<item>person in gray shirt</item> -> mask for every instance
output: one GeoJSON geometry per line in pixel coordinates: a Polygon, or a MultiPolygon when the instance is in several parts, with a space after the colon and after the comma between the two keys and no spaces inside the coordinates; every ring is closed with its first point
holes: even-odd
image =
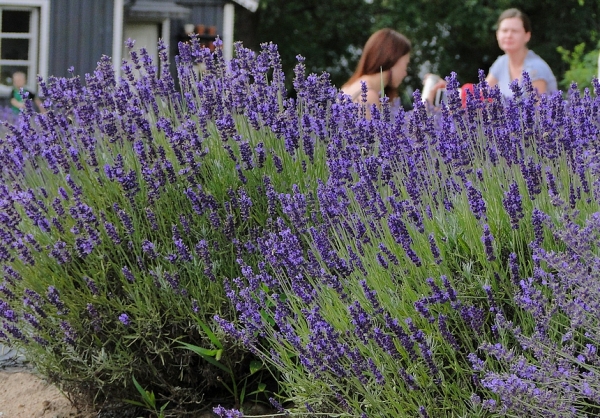
{"type": "Polygon", "coordinates": [[[557,91],[557,83],[555,77],[547,63],[535,53],[526,47],[531,37],[531,23],[528,17],[521,11],[513,8],[504,11],[498,19],[496,35],[499,47],[506,53],[496,60],[491,66],[486,80],[490,86],[498,85],[502,94],[507,97],[512,97],[513,94],[509,87],[510,83],[516,79],[521,81],[523,72],[527,72],[538,94],[551,93],[557,91]]]}

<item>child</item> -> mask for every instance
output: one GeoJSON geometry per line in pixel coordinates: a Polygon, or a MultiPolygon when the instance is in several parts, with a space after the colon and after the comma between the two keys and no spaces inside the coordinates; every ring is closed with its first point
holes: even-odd
{"type": "Polygon", "coordinates": [[[44,108],[41,101],[39,97],[25,88],[26,82],[26,74],[20,71],[18,71],[13,74],[12,78],[13,84],[13,88],[10,101],[11,108],[14,114],[18,114],[25,108],[25,104],[24,99],[21,94],[21,89],[28,94],[28,98],[34,100],[35,103],[40,111],[40,112],[44,112],[44,108]]]}

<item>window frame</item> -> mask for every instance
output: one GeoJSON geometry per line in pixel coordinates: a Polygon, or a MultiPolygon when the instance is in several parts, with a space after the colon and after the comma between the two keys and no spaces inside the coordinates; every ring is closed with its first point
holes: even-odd
{"type": "MultiPolygon", "coordinates": [[[[50,24],[50,0],[0,0],[0,9],[10,11],[31,11],[30,26],[26,37],[24,33],[20,33],[0,32],[0,39],[30,39],[28,58],[27,60],[4,60],[0,59],[0,65],[13,65],[26,66],[28,69],[27,85],[32,91],[37,92],[37,76],[39,75],[45,79],[48,75],[49,40],[50,24]]],[[[6,80],[0,80],[2,85],[6,80]]]]}

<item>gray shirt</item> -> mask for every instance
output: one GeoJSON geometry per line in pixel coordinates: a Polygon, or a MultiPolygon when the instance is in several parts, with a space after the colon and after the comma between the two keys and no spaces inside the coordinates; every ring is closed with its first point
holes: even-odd
{"type": "MultiPolygon", "coordinates": [[[[558,90],[556,79],[547,63],[530,49],[525,58],[522,70],[527,72],[532,82],[538,80],[542,80],[546,81],[546,93],[552,93],[558,90]]],[[[498,85],[502,94],[506,97],[512,97],[513,95],[509,87],[511,80],[508,55],[505,54],[497,58],[490,68],[489,73],[498,81],[498,85]]]]}

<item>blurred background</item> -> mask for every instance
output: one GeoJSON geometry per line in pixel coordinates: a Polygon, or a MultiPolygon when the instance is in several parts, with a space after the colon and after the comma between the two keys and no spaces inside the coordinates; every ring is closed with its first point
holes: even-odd
{"type": "Polygon", "coordinates": [[[518,1],[496,0],[305,0],[298,2],[283,0],[261,0],[257,13],[239,13],[235,33],[254,49],[259,43],[271,40],[279,45],[287,75],[294,65],[296,53],[305,56],[307,68],[312,72],[329,71],[336,86],[341,86],[352,72],[360,55],[362,46],[372,32],[383,27],[391,27],[409,37],[413,45],[408,77],[400,88],[403,101],[406,107],[413,89],[420,88],[422,76],[429,71],[446,77],[452,71],[456,72],[461,83],[477,82],[479,68],[486,72],[497,57],[502,54],[495,37],[495,23],[501,11],[515,6],[525,12],[532,20],[532,35],[529,46],[549,64],[560,83],[559,88],[566,90],[571,81],[577,81],[582,87],[591,85],[592,76],[598,76],[598,52],[600,48],[600,0],[528,0],[518,1]]]}
{"type": "MultiPolygon", "coordinates": [[[[223,39],[226,56],[231,56],[233,42],[240,39],[248,48],[259,49],[261,43],[271,41],[278,45],[290,87],[297,55],[303,55],[309,72],[329,72],[333,83],[339,88],[351,74],[360,55],[362,46],[373,31],[388,26],[405,34],[413,43],[409,75],[399,90],[404,106],[409,106],[413,90],[421,87],[422,76],[429,71],[444,76],[455,70],[461,83],[477,82],[478,69],[486,71],[501,52],[495,39],[495,22],[501,11],[510,7],[520,8],[531,18],[533,29],[529,46],[551,66],[563,90],[574,80],[582,87],[589,86],[592,76],[598,74],[598,52],[600,48],[600,1],[596,0],[326,0],[89,0],[0,0],[0,96],[7,98],[12,92],[12,73],[20,70],[27,75],[29,91],[36,92],[36,76],[69,76],[70,66],[79,75],[93,72],[102,55],[124,58],[128,56],[124,41],[129,38],[137,39],[136,48],[146,47],[152,57],[157,55],[156,43],[160,37],[168,43],[173,73],[178,42],[189,40],[189,32],[195,32],[208,46],[217,34],[223,39]]],[[[116,73],[120,71],[120,59],[113,62],[116,73]]]]}

